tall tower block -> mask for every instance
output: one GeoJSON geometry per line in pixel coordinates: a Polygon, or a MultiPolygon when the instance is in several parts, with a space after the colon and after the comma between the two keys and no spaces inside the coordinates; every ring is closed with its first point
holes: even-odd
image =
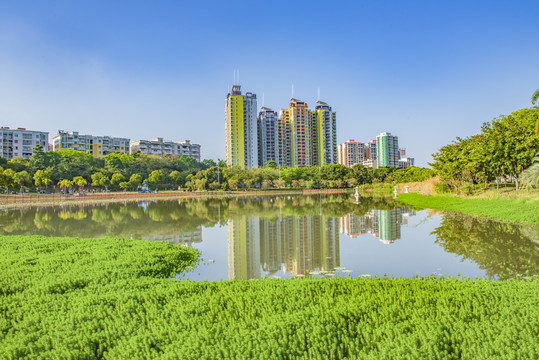
{"type": "Polygon", "coordinates": [[[312,165],[316,165],[321,166],[327,164],[337,164],[338,160],[337,149],[336,118],[336,112],[326,103],[321,101],[317,101],[315,110],[312,112],[311,119],[311,134],[312,138],[311,149],[311,157],[312,165]]]}
{"type": "Polygon", "coordinates": [[[243,169],[253,168],[258,166],[258,141],[256,112],[257,110],[257,103],[256,94],[248,92],[244,95],[241,94],[241,87],[238,85],[234,85],[231,91],[227,96],[225,112],[226,152],[226,161],[228,166],[238,166],[243,169]]]}
{"type": "Polygon", "coordinates": [[[268,161],[273,160],[279,165],[280,164],[279,157],[279,140],[278,117],[276,112],[271,109],[266,107],[262,107],[258,117],[258,166],[262,167],[265,166],[268,161]]]}
{"type": "Polygon", "coordinates": [[[384,132],[377,136],[376,141],[378,167],[398,167],[398,162],[400,157],[398,143],[398,137],[391,135],[391,133],[384,132]]]}
{"type": "Polygon", "coordinates": [[[313,163],[311,162],[312,142],[310,121],[311,114],[306,103],[302,101],[292,98],[290,101],[287,111],[287,115],[290,126],[290,142],[291,166],[309,166],[313,163]]]}

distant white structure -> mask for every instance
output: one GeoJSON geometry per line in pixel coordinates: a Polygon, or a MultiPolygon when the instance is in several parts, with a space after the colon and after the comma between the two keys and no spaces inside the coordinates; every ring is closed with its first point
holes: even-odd
{"type": "Polygon", "coordinates": [[[405,157],[398,160],[398,167],[401,168],[407,168],[413,166],[415,166],[415,159],[413,158],[405,157]]]}
{"type": "Polygon", "coordinates": [[[43,146],[43,151],[49,151],[49,145],[48,141],[49,133],[45,132],[29,130],[25,128],[10,129],[9,127],[0,127],[0,155],[9,161],[17,157],[30,158],[33,154],[33,148],[37,145],[43,146]]]}

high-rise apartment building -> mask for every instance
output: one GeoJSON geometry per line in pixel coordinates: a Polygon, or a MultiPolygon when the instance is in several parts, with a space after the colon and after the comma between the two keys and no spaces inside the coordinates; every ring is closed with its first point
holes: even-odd
{"type": "Polygon", "coordinates": [[[81,135],[75,131],[70,131],[70,132],[59,130],[58,134],[53,137],[53,151],[58,151],[61,149],[68,149],[86,152],[96,158],[100,158],[111,153],[118,153],[125,154],[129,153],[129,147],[130,139],[105,136],[81,135]]]}
{"type": "Polygon", "coordinates": [[[272,160],[279,164],[280,164],[279,157],[279,126],[277,113],[271,109],[266,107],[262,107],[258,117],[258,166],[263,167],[268,161],[272,160]]]}
{"type": "Polygon", "coordinates": [[[365,144],[361,142],[357,142],[352,139],[338,145],[338,163],[343,165],[347,167],[351,167],[356,164],[363,164],[365,157],[365,144]]]}
{"type": "Polygon", "coordinates": [[[30,158],[33,154],[33,148],[37,145],[43,146],[43,151],[48,151],[48,132],[35,131],[24,128],[11,129],[8,127],[0,127],[0,156],[8,160],[11,160],[17,157],[30,158]]]}
{"type": "Polygon", "coordinates": [[[306,103],[302,101],[292,98],[290,101],[288,109],[282,110],[283,117],[287,119],[290,127],[290,146],[291,162],[290,166],[308,166],[312,165],[311,155],[312,151],[311,119],[311,114],[306,103]]]}
{"type": "Polygon", "coordinates": [[[291,131],[291,127],[289,119],[289,113],[287,109],[281,109],[280,112],[280,116],[278,120],[278,150],[279,162],[280,166],[284,166],[288,167],[292,166],[292,156],[291,131]]]}
{"type": "Polygon", "coordinates": [[[377,157],[378,167],[398,167],[398,162],[400,158],[398,143],[398,137],[394,136],[387,132],[384,132],[377,136],[377,157]]]}
{"type": "Polygon", "coordinates": [[[179,157],[184,156],[190,157],[199,162],[201,161],[201,151],[200,153],[201,146],[198,144],[192,144],[190,140],[185,140],[176,142],[168,141],[164,141],[163,138],[155,138],[148,140],[136,140],[130,142],[129,151],[131,153],[138,151],[142,153],[153,155],[175,155],[179,157]]]}
{"type": "Polygon", "coordinates": [[[336,164],[338,156],[337,151],[336,117],[336,112],[332,111],[332,108],[326,103],[321,101],[317,101],[315,110],[311,114],[311,165],[320,166],[327,164],[336,164]]]}
{"type": "Polygon", "coordinates": [[[235,84],[227,97],[225,112],[226,150],[226,157],[227,165],[232,166],[238,166],[243,169],[253,168],[258,166],[258,144],[257,121],[257,103],[256,94],[248,92],[244,95],[241,94],[241,87],[235,84]]]}
{"type": "Polygon", "coordinates": [[[270,108],[262,107],[257,119],[255,114],[256,108],[256,95],[251,93],[242,95],[240,85],[234,85],[227,97],[225,113],[226,147],[227,165],[240,167],[246,169],[265,165],[268,161],[273,160],[280,166],[291,167],[336,164],[338,159],[337,150],[336,121],[336,112],[326,103],[318,101],[314,111],[310,111],[306,103],[297,99],[291,98],[288,108],[280,110],[279,116],[270,108]]]}
{"type": "Polygon", "coordinates": [[[365,157],[363,163],[364,166],[374,168],[378,168],[377,155],[377,145],[376,147],[377,142],[376,139],[374,139],[365,144],[365,157]]]}

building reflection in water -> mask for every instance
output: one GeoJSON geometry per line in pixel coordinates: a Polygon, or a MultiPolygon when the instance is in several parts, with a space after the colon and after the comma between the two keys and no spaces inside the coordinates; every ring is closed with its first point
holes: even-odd
{"type": "Polygon", "coordinates": [[[164,232],[159,232],[150,236],[141,236],[140,239],[143,240],[147,240],[167,242],[174,245],[179,244],[183,244],[191,246],[195,243],[202,243],[202,226],[198,226],[196,230],[192,231],[181,231],[168,233],[164,232]]]}
{"type": "Polygon", "coordinates": [[[267,276],[282,271],[293,276],[308,275],[313,271],[331,271],[340,265],[339,252],[339,234],[338,219],[322,216],[281,216],[274,218],[263,218],[245,215],[228,220],[228,267],[230,279],[260,279],[263,271],[267,276]]]}
{"type": "Polygon", "coordinates": [[[383,244],[390,244],[401,238],[401,226],[407,226],[408,222],[408,217],[416,214],[410,208],[396,208],[398,209],[380,210],[372,210],[363,216],[357,216],[352,213],[340,218],[340,232],[353,238],[369,233],[378,238],[383,244]]]}

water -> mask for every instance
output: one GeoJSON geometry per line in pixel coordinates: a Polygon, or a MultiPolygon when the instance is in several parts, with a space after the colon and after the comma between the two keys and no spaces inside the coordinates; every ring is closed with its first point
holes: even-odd
{"type": "Polygon", "coordinates": [[[412,277],[416,275],[427,275],[505,278],[539,275],[539,229],[533,226],[521,227],[452,213],[442,214],[427,210],[415,211],[389,199],[360,198],[358,202],[349,195],[319,196],[321,195],[227,199],[204,199],[74,206],[31,208],[0,212],[0,234],[94,237],[113,236],[188,244],[200,249],[204,260],[195,270],[186,276],[192,280],[258,279],[265,277],[288,278],[292,277],[367,276],[384,275],[396,277],[412,277]]]}

